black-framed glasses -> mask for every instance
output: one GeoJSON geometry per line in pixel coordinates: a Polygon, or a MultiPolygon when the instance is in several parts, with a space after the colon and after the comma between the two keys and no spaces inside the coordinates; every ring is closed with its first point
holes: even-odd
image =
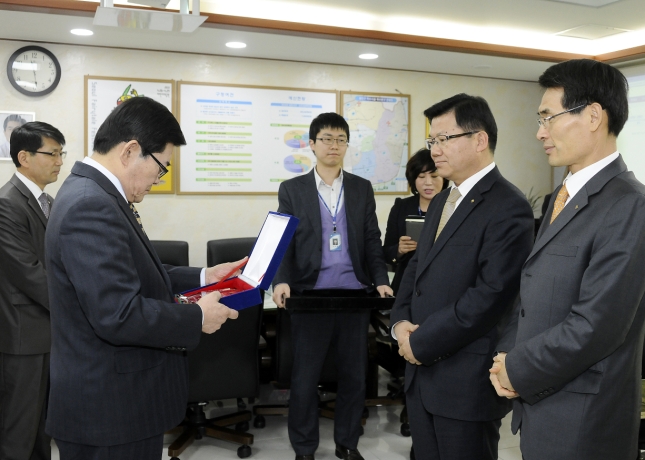
{"type": "MultiPolygon", "coordinates": [[[[541,117],[541,116],[537,118],[537,122],[539,126],[548,129],[550,121],[551,120],[556,117],[579,109],[585,107],[590,104],[586,103],[570,109],[569,109],[553,115],[546,117],[541,117]]],[[[540,115],[539,112],[538,115],[540,115]]]]}
{"type": "Polygon", "coordinates": [[[427,149],[431,149],[434,145],[444,146],[448,140],[477,133],[482,131],[469,131],[471,132],[466,132],[458,134],[448,135],[439,135],[435,137],[431,138],[427,138],[425,141],[427,149]]]}
{"type": "Polygon", "coordinates": [[[33,151],[30,152],[33,153],[38,153],[47,155],[57,159],[58,158],[64,159],[66,157],[67,153],[66,151],[56,152],[33,151]]]}
{"type": "Polygon", "coordinates": [[[161,178],[168,173],[168,169],[152,154],[148,155],[157,163],[160,169],[158,176],[159,180],[161,178]]]}
{"type": "Polygon", "coordinates": [[[324,137],[320,138],[316,138],[316,140],[320,140],[323,144],[332,146],[334,142],[336,142],[338,146],[344,146],[348,145],[348,140],[345,138],[339,138],[324,137]]]}

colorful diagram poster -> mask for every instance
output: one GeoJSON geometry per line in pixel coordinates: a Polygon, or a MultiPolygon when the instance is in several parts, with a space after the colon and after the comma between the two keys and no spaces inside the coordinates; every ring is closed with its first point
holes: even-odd
{"type": "Polygon", "coordinates": [[[178,82],[180,122],[188,143],[180,151],[179,193],[194,194],[208,193],[241,194],[256,194],[277,193],[281,181],[309,172],[315,164],[315,158],[309,146],[309,124],[320,113],[337,111],[337,93],[333,91],[314,91],[310,90],[230,86],[198,83],[178,82]]]}
{"type": "Polygon", "coordinates": [[[376,193],[385,193],[400,194],[409,192],[405,172],[409,154],[409,118],[410,96],[406,95],[373,94],[349,92],[341,92],[341,113],[350,126],[350,141],[344,164],[344,169],[371,181],[376,193]]]}
{"type": "MultiPolygon", "coordinates": [[[[105,77],[85,76],[85,155],[91,154],[93,148],[94,138],[100,126],[114,108],[130,98],[144,96],[149,97],[161,103],[174,113],[174,80],[147,80],[105,77]]],[[[152,186],[151,193],[174,193],[174,181],[173,160],[168,173],[163,177],[158,185],[152,186]]]]}

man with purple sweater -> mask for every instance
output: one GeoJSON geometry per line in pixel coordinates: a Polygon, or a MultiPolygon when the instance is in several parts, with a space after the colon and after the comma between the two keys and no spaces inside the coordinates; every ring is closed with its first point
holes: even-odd
{"type": "MultiPolygon", "coordinates": [[[[282,182],[279,191],[279,211],[300,218],[299,226],[274,280],[274,302],[282,307],[289,296],[345,297],[367,296],[376,289],[381,297],[391,295],[375,209],[374,193],[370,181],[343,171],[341,166],[349,140],[349,126],[343,117],[335,113],[324,113],[313,119],[309,133],[310,145],[318,163],[310,173],[282,182]]],[[[357,449],[361,416],[364,406],[369,312],[348,311],[344,312],[293,312],[291,318],[294,359],[292,373],[288,427],[290,440],[296,454],[296,460],[312,460],[319,443],[317,386],[327,353],[334,353],[338,374],[338,386],[334,434],[337,457],[346,460],[364,460],[357,449]]]]}

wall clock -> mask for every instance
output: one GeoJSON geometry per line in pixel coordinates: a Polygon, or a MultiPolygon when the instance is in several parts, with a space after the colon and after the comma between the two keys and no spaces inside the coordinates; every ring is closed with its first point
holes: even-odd
{"type": "Polygon", "coordinates": [[[26,46],[15,51],[9,59],[7,65],[7,73],[9,80],[14,88],[23,94],[33,97],[43,96],[52,92],[58,86],[61,76],[61,68],[57,59],[51,52],[44,48],[37,46],[26,46]]]}

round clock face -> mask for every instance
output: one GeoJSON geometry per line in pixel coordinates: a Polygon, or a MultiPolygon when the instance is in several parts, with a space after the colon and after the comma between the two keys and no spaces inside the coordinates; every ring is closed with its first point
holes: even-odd
{"type": "Polygon", "coordinates": [[[41,96],[49,93],[53,91],[59,83],[61,75],[61,70],[59,62],[53,54],[44,48],[36,46],[27,46],[16,51],[10,58],[7,65],[7,72],[9,80],[14,87],[20,92],[29,96],[41,96]]]}

